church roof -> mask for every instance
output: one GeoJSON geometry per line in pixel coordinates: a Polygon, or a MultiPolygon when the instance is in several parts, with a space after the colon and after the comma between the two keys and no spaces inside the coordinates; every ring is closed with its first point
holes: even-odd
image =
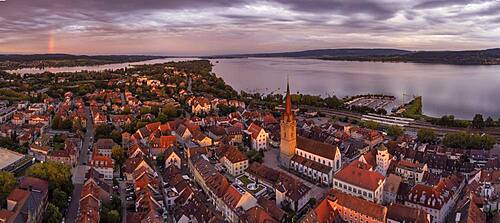
{"type": "Polygon", "coordinates": [[[317,155],[321,157],[327,158],[334,161],[338,147],[333,145],[324,143],[314,140],[299,136],[297,136],[297,147],[300,149],[313,154],[317,155]]]}

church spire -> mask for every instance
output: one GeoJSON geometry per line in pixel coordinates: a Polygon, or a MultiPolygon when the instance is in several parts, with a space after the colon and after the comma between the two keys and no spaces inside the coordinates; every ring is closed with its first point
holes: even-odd
{"type": "Polygon", "coordinates": [[[287,76],[287,90],[285,102],[286,103],[285,110],[285,114],[290,115],[292,114],[292,108],[290,92],[289,85],[289,81],[287,76]]]}

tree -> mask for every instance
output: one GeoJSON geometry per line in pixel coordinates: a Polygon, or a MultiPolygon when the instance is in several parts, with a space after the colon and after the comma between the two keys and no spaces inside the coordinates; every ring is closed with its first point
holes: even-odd
{"type": "Polygon", "coordinates": [[[70,119],[65,119],[67,120],[63,120],[61,123],[61,129],[67,130],[71,130],[73,127],[73,121],[70,119]]]}
{"type": "Polygon", "coordinates": [[[52,121],[52,129],[60,129],[62,124],[62,120],[60,116],[61,115],[55,115],[52,121]]]}
{"type": "Polygon", "coordinates": [[[479,129],[484,128],[485,124],[483,118],[484,117],[480,114],[476,114],[473,119],[472,123],[472,127],[475,128],[479,129]]]}
{"type": "Polygon", "coordinates": [[[67,208],[68,206],[68,202],[67,204],[68,197],[67,193],[58,188],[56,188],[52,193],[51,203],[53,203],[59,210],[63,210],[67,208]]]}
{"type": "Polygon", "coordinates": [[[159,154],[156,158],[156,165],[161,168],[163,168],[163,167],[165,163],[165,159],[164,154],[159,154]]]}
{"type": "Polygon", "coordinates": [[[53,162],[47,162],[45,163],[37,163],[28,168],[25,175],[36,177],[45,180],[49,182],[49,190],[53,191],[57,188],[69,194],[73,191],[73,185],[71,179],[72,173],[71,175],[70,166],[59,163],[53,162]]]}
{"type": "Polygon", "coordinates": [[[389,127],[387,131],[388,136],[390,136],[396,138],[404,134],[404,129],[401,127],[392,125],[392,126],[389,127]]]}
{"type": "Polygon", "coordinates": [[[120,218],[120,213],[116,210],[111,210],[107,215],[107,222],[113,223],[116,222],[120,222],[121,216],[120,218]]]}
{"type": "Polygon", "coordinates": [[[456,133],[450,133],[446,134],[443,140],[443,144],[448,147],[454,148],[469,149],[491,149],[496,142],[495,138],[489,135],[470,134],[465,132],[460,132],[456,133]]]}
{"type": "Polygon", "coordinates": [[[4,171],[0,171],[0,198],[1,204],[0,202],[0,207],[4,205],[4,201],[5,202],[7,197],[10,193],[13,189],[14,190],[16,183],[16,179],[14,175],[12,173],[4,171]]]}
{"type": "Polygon", "coordinates": [[[485,122],[485,126],[487,127],[491,127],[495,125],[493,124],[495,124],[493,119],[490,117],[488,117],[485,122]]]}
{"type": "Polygon", "coordinates": [[[63,217],[58,207],[51,203],[49,203],[45,212],[43,222],[48,223],[58,223],[62,222],[62,219],[63,217]]]}
{"type": "Polygon", "coordinates": [[[119,165],[117,166],[121,166],[124,163],[125,159],[124,149],[120,146],[118,145],[116,145],[112,147],[112,157],[116,162],[119,165]]]}
{"type": "Polygon", "coordinates": [[[423,143],[434,143],[437,139],[437,137],[434,131],[430,129],[419,129],[417,133],[417,137],[418,141],[422,142],[423,143]]]}
{"type": "Polygon", "coordinates": [[[119,130],[115,129],[113,131],[112,130],[110,135],[111,139],[113,139],[113,141],[118,143],[121,142],[121,132],[119,130]]]}
{"type": "Polygon", "coordinates": [[[371,121],[365,121],[367,122],[362,122],[362,126],[364,126],[365,127],[373,130],[377,130],[379,128],[379,124],[377,122],[371,121]]]}
{"type": "Polygon", "coordinates": [[[113,127],[105,124],[104,124],[96,127],[95,133],[95,137],[98,139],[103,138],[110,138],[110,134],[113,130],[113,127]]]}

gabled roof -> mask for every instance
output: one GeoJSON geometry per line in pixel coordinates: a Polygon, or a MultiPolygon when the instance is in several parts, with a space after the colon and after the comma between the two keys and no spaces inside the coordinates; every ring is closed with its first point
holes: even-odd
{"type": "Polygon", "coordinates": [[[358,161],[354,161],[349,165],[345,167],[335,174],[334,178],[349,184],[357,186],[371,191],[375,191],[384,181],[384,176],[379,173],[375,171],[371,171],[363,167],[365,164],[358,161]]]}
{"type": "Polygon", "coordinates": [[[161,136],[160,139],[160,147],[163,148],[168,148],[172,146],[176,143],[176,138],[177,137],[169,135],[171,136],[161,136]]]}
{"type": "Polygon", "coordinates": [[[233,210],[235,210],[236,209],[238,204],[242,197],[242,195],[234,186],[230,185],[225,192],[222,198],[223,201],[227,206],[233,210]]]}
{"type": "Polygon", "coordinates": [[[395,203],[388,205],[387,217],[388,221],[389,219],[391,220],[401,222],[425,223],[429,223],[429,221],[427,221],[427,214],[424,210],[416,208],[413,208],[396,203],[395,203]]]}
{"type": "Polygon", "coordinates": [[[297,136],[297,148],[298,148],[305,151],[334,161],[337,153],[338,147],[333,145],[324,143],[314,140],[299,136],[297,136]]]}
{"type": "Polygon", "coordinates": [[[362,214],[373,218],[379,221],[385,222],[386,218],[387,208],[379,204],[373,202],[367,201],[361,198],[355,197],[342,192],[338,190],[333,189],[330,194],[328,199],[333,200],[338,205],[355,211],[362,214]]]}
{"type": "Polygon", "coordinates": [[[246,222],[257,223],[278,223],[278,221],[277,221],[270,216],[264,209],[258,206],[255,206],[246,211],[246,212],[243,217],[246,221],[246,222]]]}
{"type": "Polygon", "coordinates": [[[220,158],[225,157],[232,163],[234,164],[235,163],[244,162],[242,161],[248,160],[248,158],[245,154],[235,147],[231,145],[223,145],[217,148],[217,153],[220,158]]]}
{"type": "Polygon", "coordinates": [[[248,128],[247,130],[250,132],[253,139],[256,139],[259,135],[261,131],[262,130],[264,130],[260,126],[254,123],[251,123],[248,128]]]}

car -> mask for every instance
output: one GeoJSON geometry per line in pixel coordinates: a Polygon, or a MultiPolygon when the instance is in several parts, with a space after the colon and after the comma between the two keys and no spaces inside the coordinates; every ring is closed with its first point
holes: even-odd
{"type": "Polygon", "coordinates": [[[113,189],[117,190],[119,188],[117,184],[116,186],[113,186],[113,189]]]}
{"type": "Polygon", "coordinates": [[[129,201],[133,200],[133,198],[131,197],[127,197],[126,200],[129,201]]]}

